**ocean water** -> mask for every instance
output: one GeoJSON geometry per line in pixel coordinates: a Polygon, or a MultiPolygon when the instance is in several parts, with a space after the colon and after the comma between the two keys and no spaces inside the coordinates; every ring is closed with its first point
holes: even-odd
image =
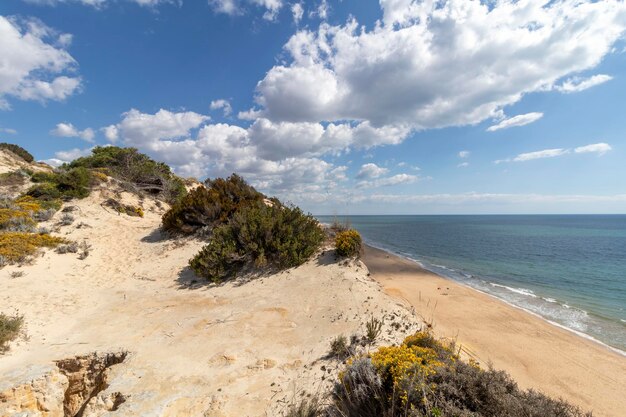
{"type": "MultiPolygon", "coordinates": [[[[366,243],[417,261],[429,270],[495,296],[509,303],[539,315],[552,322],[593,338],[626,353],[626,215],[468,215],[464,216],[361,216],[337,217],[339,221],[349,221],[362,235],[366,243]]],[[[331,223],[335,216],[317,216],[322,222],[331,223]]]]}

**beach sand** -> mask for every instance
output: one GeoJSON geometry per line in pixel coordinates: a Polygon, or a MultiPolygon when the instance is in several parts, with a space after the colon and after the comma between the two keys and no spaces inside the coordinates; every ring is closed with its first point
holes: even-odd
{"type": "Polygon", "coordinates": [[[505,370],[524,388],[533,388],[554,397],[561,397],[588,410],[592,410],[595,416],[626,417],[626,358],[603,345],[584,338],[550,323],[532,314],[509,305],[495,298],[425,270],[419,264],[374,248],[366,247],[363,259],[374,279],[382,285],[386,293],[414,308],[416,313],[432,324],[436,335],[456,339],[466,354],[478,360],[484,368],[491,363],[497,369],[505,370]]]}

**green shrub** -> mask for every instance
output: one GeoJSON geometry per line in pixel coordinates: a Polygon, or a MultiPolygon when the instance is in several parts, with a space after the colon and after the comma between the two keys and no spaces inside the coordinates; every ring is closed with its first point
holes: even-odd
{"type": "Polygon", "coordinates": [[[234,174],[225,179],[206,180],[206,187],[200,186],[191,191],[171,207],[165,214],[162,221],[164,229],[173,233],[191,234],[205,227],[213,227],[227,222],[235,212],[249,206],[254,205],[263,200],[264,196],[249,185],[238,175],[234,174]]]}
{"type": "Polygon", "coordinates": [[[181,198],[186,192],[183,181],[173,173],[167,164],[155,161],[146,155],[139,152],[134,148],[122,148],[113,146],[93,148],[91,155],[79,158],[63,167],[72,168],[107,169],[106,174],[125,182],[136,191],[143,191],[172,203],[181,198]]]}
{"type": "Polygon", "coordinates": [[[5,143],[0,143],[0,149],[6,149],[12,152],[23,159],[25,161],[29,163],[33,162],[34,158],[30,153],[20,146],[15,144],[5,143]]]}
{"type": "Polygon", "coordinates": [[[89,195],[92,182],[92,177],[90,172],[86,168],[80,167],[61,170],[51,174],[49,173],[33,174],[34,181],[38,183],[33,186],[27,191],[27,195],[43,201],[49,201],[58,199],[69,200],[73,198],[84,198],[89,195]]]}
{"type": "Polygon", "coordinates": [[[360,235],[355,229],[338,232],[335,238],[335,243],[336,253],[341,256],[345,256],[345,257],[357,255],[360,253],[362,245],[362,240],[360,235]]]}
{"type": "Polygon", "coordinates": [[[5,352],[8,348],[8,343],[12,341],[18,337],[20,333],[23,326],[23,316],[16,315],[14,316],[8,316],[3,313],[0,313],[0,353],[5,352]]]}
{"type": "Polygon", "coordinates": [[[235,212],[227,224],[216,227],[209,243],[190,261],[190,265],[196,274],[216,282],[234,277],[244,266],[266,267],[284,269],[302,264],[317,250],[324,238],[324,234],[318,223],[312,216],[304,214],[299,208],[274,205],[268,206],[262,202],[235,212]]]}
{"type": "Polygon", "coordinates": [[[27,178],[27,174],[20,170],[16,170],[18,171],[14,171],[0,174],[0,186],[7,187],[16,186],[20,186],[26,183],[27,178]]]}
{"type": "Polygon", "coordinates": [[[444,416],[475,417],[505,416],[510,417],[574,417],[591,416],[565,401],[552,399],[537,392],[520,390],[515,382],[504,371],[484,370],[471,363],[466,363],[456,356],[451,347],[434,339],[430,333],[420,332],[407,338],[400,346],[383,347],[366,357],[354,358],[340,375],[332,394],[332,402],[326,414],[332,417],[376,417],[380,416],[397,417],[403,416],[420,417],[444,416]]]}

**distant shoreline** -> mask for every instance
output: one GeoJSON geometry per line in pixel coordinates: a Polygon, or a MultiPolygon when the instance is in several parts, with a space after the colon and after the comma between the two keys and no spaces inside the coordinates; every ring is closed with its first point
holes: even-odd
{"type": "Polygon", "coordinates": [[[626,358],[626,351],[620,349],[609,345],[588,334],[571,328],[549,319],[539,314],[517,305],[495,295],[471,286],[461,281],[455,280],[454,278],[448,277],[430,269],[421,262],[411,258],[384,248],[376,246],[375,244],[368,243],[363,245],[373,250],[383,251],[393,257],[397,257],[404,260],[415,263],[418,267],[427,272],[465,287],[490,297],[511,307],[522,311],[540,319],[552,325],[569,332],[579,337],[593,342],[626,358]]]}
{"type": "Polygon", "coordinates": [[[605,344],[549,321],[538,315],[508,303],[496,297],[430,271],[414,261],[370,245],[365,245],[363,260],[373,277],[387,293],[411,307],[427,321],[432,323],[437,336],[457,339],[467,355],[474,357],[484,366],[491,362],[496,368],[507,370],[521,386],[540,390],[552,396],[562,397],[587,409],[592,409],[595,415],[620,416],[616,410],[626,410],[626,400],[620,392],[621,387],[626,386],[626,358],[622,352],[605,344]]]}

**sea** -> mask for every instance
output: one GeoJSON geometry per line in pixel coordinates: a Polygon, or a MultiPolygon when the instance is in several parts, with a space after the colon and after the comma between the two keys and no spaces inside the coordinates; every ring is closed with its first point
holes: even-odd
{"type": "Polygon", "coordinates": [[[605,344],[626,356],[626,215],[390,215],[386,216],[316,216],[321,222],[331,223],[335,220],[347,222],[361,233],[365,243],[418,262],[426,269],[496,297],[510,304],[535,314],[555,324],[605,344]]]}

